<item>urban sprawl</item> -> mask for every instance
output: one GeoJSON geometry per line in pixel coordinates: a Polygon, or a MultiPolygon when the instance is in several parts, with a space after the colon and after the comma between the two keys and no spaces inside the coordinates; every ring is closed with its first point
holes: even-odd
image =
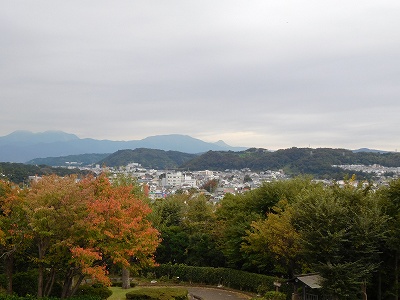
{"type": "MultiPolygon", "coordinates": [[[[144,168],[138,163],[132,163],[117,168],[103,167],[96,165],[92,167],[83,167],[74,162],[68,162],[68,168],[78,168],[82,170],[88,170],[97,174],[106,171],[112,176],[118,176],[118,174],[128,175],[136,178],[139,184],[146,184],[148,187],[150,199],[164,198],[172,194],[178,193],[183,193],[195,190],[204,193],[209,197],[210,201],[217,202],[223,198],[226,193],[237,194],[242,193],[260,187],[263,182],[268,182],[276,180],[285,180],[290,178],[281,170],[276,171],[270,170],[259,172],[254,172],[247,168],[239,170],[212,171],[208,170],[196,171],[157,170],[144,168]],[[211,181],[218,182],[214,189],[204,189],[204,186],[211,181]]],[[[335,167],[350,171],[360,171],[374,174],[373,186],[387,185],[390,180],[398,178],[400,173],[400,167],[394,168],[385,167],[378,165],[333,165],[335,167]]],[[[333,180],[319,180],[328,185],[334,184],[333,180]]],[[[346,182],[342,180],[340,181],[335,181],[336,184],[342,185],[346,182]]],[[[352,184],[358,185],[361,182],[355,181],[352,184]]],[[[362,184],[371,184],[364,181],[362,184]]]]}

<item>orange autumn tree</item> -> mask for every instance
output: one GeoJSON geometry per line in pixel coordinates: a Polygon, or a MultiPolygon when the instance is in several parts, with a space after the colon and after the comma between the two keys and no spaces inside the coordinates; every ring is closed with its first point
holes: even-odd
{"type": "Polygon", "coordinates": [[[111,261],[122,266],[131,266],[131,257],[135,257],[137,262],[136,268],[145,263],[153,263],[152,255],[158,244],[158,233],[146,218],[150,211],[148,206],[133,195],[129,187],[113,187],[104,174],[98,178],[88,177],[79,182],[76,177],[66,177],[48,176],[33,184],[27,195],[26,208],[28,224],[38,250],[38,255],[34,259],[38,266],[39,273],[38,298],[49,295],[57,273],[64,278],[61,297],[65,298],[73,295],[85,277],[89,277],[98,282],[106,284],[110,283],[107,273],[107,263],[111,261]]]}
{"type": "MultiPolygon", "coordinates": [[[[148,185],[139,185],[136,179],[126,174],[118,174],[117,176],[113,176],[112,183],[113,187],[123,187],[121,186],[129,187],[130,191],[134,196],[137,200],[144,201],[145,203],[149,203],[148,192],[148,185]]],[[[130,273],[133,268],[123,263],[122,268],[122,288],[127,289],[131,287],[130,282],[130,273]]],[[[136,265],[139,261],[135,257],[136,265]]]]}
{"type": "Polygon", "coordinates": [[[26,231],[26,219],[23,209],[22,211],[23,197],[24,193],[18,186],[8,181],[0,180],[0,257],[4,259],[4,269],[6,277],[7,294],[12,294],[14,258],[24,251],[28,247],[30,239],[26,231]]]}
{"type": "Polygon", "coordinates": [[[83,184],[87,190],[91,190],[87,203],[88,210],[88,214],[85,220],[83,220],[87,227],[88,244],[86,248],[78,247],[72,248],[74,255],[74,259],[83,261],[85,266],[84,271],[85,275],[90,275],[103,283],[108,284],[110,280],[106,277],[105,264],[95,264],[95,262],[110,260],[115,264],[128,269],[135,270],[139,269],[144,266],[154,264],[154,253],[159,243],[159,232],[155,229],[147,218],[148,214],[151,212],[150,207],[133,193],[137,187],[133,185],[112,185],[109,179],[104,174],[95,180],[86,180],[83,184]]]}

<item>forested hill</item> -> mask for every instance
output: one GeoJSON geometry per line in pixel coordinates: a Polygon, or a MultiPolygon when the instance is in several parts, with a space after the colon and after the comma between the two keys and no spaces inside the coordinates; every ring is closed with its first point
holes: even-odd
{"type": "Polygon", "coordinates": [[[237,152],[229,151],[225,152],[221,151],[210,151],[187,162],[181,166],[182,169],[201,170],[207,169],[212,170],[240,169],[249,168],[254,171],[282,169],[289,173],[294,175],[303,174],[311,174],[319,177],[325,175],[337,173],[337,168],[333,168],[332,165],[351,164],[357,164],[370,165],[377,164],[388,167],[400,167],[400,154],[391,152],[386,153],[368,152],[355,152],[344,149],[320,148],[315,149],[307,148],[297,148],[293,148],[278,150],[273,152],[263,149],[253,148],[243,151],[237,152]]]}
{"type": "Polygon", "coordinates": [[[73,174],[82,175],[86,175],[90,173],[89,171],[74,169],[60,168],[52,167],[44,165],[29,165],[20,163],[0,162],[0,179],[7,179],[17,184],[27,182],[29,176],[40,176],[54,174],[61,176],[64,176],[73,174]]]}
{"type": "MultiPolygon", "coordinates": [[[[371,165],[376,164],[388,167],[400,167],[400,153],[394,152],[381,153],[377,152],[355,152],[344,149],[320,148],[315,149],[307,148],[294,148],[278,150],[273,152],[257,148],[251,148],[241,152],[227,151],[209,151],[201,155],[191,154],[175,151],[169,151],[141,148],[131,150],[120,150],[104,158],[99,155],[100,160],[94,163],[111,167],[125,166],[130,163],[139,163],[145,168],[187,170],[210,170],[223,171],[227,169],[236,170],[248,168],[254,171],[276,170],[283,169],[289,175],[310,174],[316,178],[343,179],[349,172],[341,169],[332,167],[332,165],[353,164],[371,165]]],[[[48,168],[17,164],[3,163],[0,167],[0,173],[7,174],[9,178],[21,178],[28,175],[43,174],[41,170],[48,172],[48,168]]],[[[87,157],[74,156],[61,159],[49,158],[40,160],[40,164],[48,164],[72,159],[76,162],[83,162],[87,157]]],[[[351,172],[362,177],[366,174],[351,172]]],[[[88,156],[93,160],[93,155],[88,156]]]]}
{"type": "Polygon", "coordinates": [[[27,162],[27,164],[36,165],[62,166],[76,165],[80,165],[85,166],[94,164],[105,158],[110,155],[110,153],[100,154],[88,154],[72,155],[56,157],[38,158],[33,159],[27,162]]]}
{"type": "Polygon", "coordinates": [[[196,154],[191,154],[175,151],[168,151],[153,149],[142,148],[138,148],[133,150],[129,149],[124,150],[120,150],[112,154],[97,163],[111,167],[124,166],[128,164],[133,162],[138,163],[147,168],[162,169],[172,169],[177,168],[186,162],[198,156],[196,154]]]}

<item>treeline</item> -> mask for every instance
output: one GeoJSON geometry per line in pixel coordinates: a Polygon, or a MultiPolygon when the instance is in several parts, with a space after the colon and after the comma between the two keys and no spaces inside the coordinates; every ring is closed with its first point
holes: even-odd
{"type": "Polygon", "coordinates": [[[30,160],[25,163],[32,165],[38,165],[59,166],[71,166],[70,162],[75,162],[79,165],[87,166],[98,163],[100,161],[110,155],[110,153],[103,154],[94,153],[88,154],[72,155],[56,157],[37,158],[30,160]]]}
{"type": "Polygon", "coordinates": [[[296,178],[291,180],[266,183],[260,188],[236,196],[229,194],[216,206],[208,202],[204,195],[176,195],[154,202],[151,217],[154,225],[161,233],[162,241],[156,252],[156,262],[163,264],[185,264],[193,266],[202,266],[225,267],[289,279],[295,274],[319,272],[324,279],[323,284],[324,293],[340,299],[357,299],[364,289],[371,299],[392,299],[399,294],[398,286],[400,245],[400,181],[394,181],[387,187],[374,191],[368,186],[355,186],[354,177],[347,182],[345,187],[323,185],[306,178],[296,178]]]}
{"type": "Polygon", "coordinates": [[[187,193],[182,192],[150,203],[142,189],[129,178],[119,177],[111,183],[104,174],[97,178],[86,177],[79,181],[74,177],[58,177],[53,175],[33,183],[29,188],[21,188],[7,181],[0,181],[0,249],[7,281],[6,285],[11,292],[13,274],[34,271],[37,276],[38,295],[47,295],[57,291],[58,295],[67,296],[73,293],[72,278],[90,278],[107,284],[106,270],[120,272],[122,267],[135,271],[154,262],[161,264],[227,268],[289,279],[295,274],[318,271],[323,278],[323,292],[338,299],[356,299],[365,291],[371,299],[395,299],[399,294],[400,224],[400,179],[376,190],[367,184],[356,185],[354,176],[343,185],[325,186],[306,177],[299,177],[289,180],[264,183],[260,188],[238,195],[227,194],[217,205],[210,202],[204,194],[197,193],[194,189],[187,193]]]}
{"type": "Polygon", "coordinates": [[[130,149],[120,150],[110,155],[98,162],[99,164],[108,166],[109,167],[114,167],[125,166],[130,163],[138,163],[147,168],[162,169],[173,169],[178,167],[184,163],[192,159],[198,155],[191,154],[175,151],[167,151],[155,149],[141,148],[137,148],[133,150],[130,149]]]}
{"type": "MultiPolygon", "coordinates": [[[[338,180],[343,178],[347,171],[332,167],[332,165],[351,164],[359,164],[368,165],[377,164],[388,167],[396,167],[400,166],[400,153],[354,152],[344,149],[320,148],[315,149],[309,148],[294,148],[284,149],[271,152],[264,149],[252,148],[245,151],[238,152],[228,151],[210,151],[185,163],[181,167],[182,169],[201,170],[207,169],[212,170],[240,169],[249,168],[254,171],[271,170],[275,170],[282,169],[288,174],[295,176],[308,174],[318,178],[336,179],[338,180]]],[[[358,173],[359,177],[368,177],[368,174],[358,173]]]]}
{"type": "Polygon", "coordinates": [[[66,176],[76,174],[80,176],[86,176],[92,172],[76,169],[71,169],[56,167],[52,167],[45,165],[31,165],[19,163],[0,162],[0,179],[6,179],[12,182],[17,183],[28,183],[29,176],[40,176],[54,174],[60,176],[66,176]]]}

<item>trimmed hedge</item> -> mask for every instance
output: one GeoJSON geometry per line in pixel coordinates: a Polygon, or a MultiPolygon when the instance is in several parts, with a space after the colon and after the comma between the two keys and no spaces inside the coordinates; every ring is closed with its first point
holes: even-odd
{"type": "Polygon", "coordinates": [[[188,296],[188,291],[183,288],[155,287],[150,288],[142,288],[131,291],[126,294],[126,299],[129,300],[187,300],[188,296]]]}
{"type": "Polygon", "coordinates": [[[100,299],[106,299],[112,295],[112,291],[105,286],[100,284],[86,285],[86,284],[80,286],[76,293],[76,296],[91,296],[100,299]]]}
{"type": "MultiPolygon", "coordinates": [[[[188,266],[181,264],[163,264],[147,270],[147,277],[152,274],[157,278],[165,276],[171,279],[179,277],[179,280],[191,283],[195,283],[209,285],[222,285],[230,288],[257,293],[257,292],[274,291],[274,281],[280,280],[278,278],[265,275],[246,272],[232,269],[224,268],[200,267],[188,266]]],[[[287,286],[282,285],[281,291],[286,293],[287,286]]]]}

